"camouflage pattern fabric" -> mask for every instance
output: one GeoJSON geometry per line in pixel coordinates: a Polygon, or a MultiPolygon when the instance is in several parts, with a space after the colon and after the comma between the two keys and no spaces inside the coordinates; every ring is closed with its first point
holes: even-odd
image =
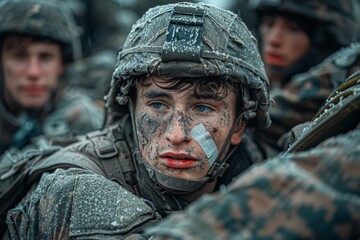
{"type": "Polygon", "coordinates": [[[4,111],[6,111],[4,108],[0,117],[0,153],[3,154],[5,150],[12,146],[15,146],[20,149],[30,143],[32,138],[41,135],[45,135],[49,137],[54,137],[65,138],[86,133],[92,130],[98,129],[102,127],[104,117],[101,109],[97,107],[91,99],[80,91],[73,89],[66,89],[61,99],[56,105],[54,109],[49,113],[31,118],[25,115],[18,118],[13,117],[9,112],[5,117],[4,111]],[[20,145],[14,145],[14,134],[15,134],[21,131],[25,133],[22,135],[24,138],[20,145]]]}
{"type": "Polygon", "coordinates": [[[145,227],[149,224],[159,221],[160,216],[156,213],[151,205],[127,191],[116,183],[90,171],[78,169],[72,169],[64,170],[60,169],[51,174],[46,174],[41,180],[38,186],[27,200],[17,207],[11,210],[8,214],[7,223],[9,227],[10,237],[18,239],[67,239],[88,238],[95,239],[100,235],[119,239],[124,235],[145,227]],[[40,211],[38,211],[40,205],[47,206],[40,211]]]}
{"type": "Polygon", "coordinates": [[[156,239],[356,239],[360,237],[360,191],[359,186],[360,178],[359,174],[360,164],[360,127],[353,131],[343,135],[329,139],[310,151],[284,155],[273,159],[263,164],[256,165],[240,177],[226,189],[216,194],[205,196],[190,206],[185,212],[176,214],[146,232],[147,236],[133,236],[128,239],[145,239],[149,236],[154,235],[156,239]]]}
{"type": "Polygon", "coordinates": [[[289,146],[279,146],[277,142],[281,136],[289,131],[296,125],[311,120],[329,95],[342,83],[345,78],[360,69],[360,43],[354,43],[349,46],[335,53],[326,59],[320,64],[314,67],[305,73],[296,75],[285,85],[283,89],[274,89],[269,93],[275,103],[270,109],[272,124],[267,130],[255,131],[254,135],[264,146],[264,148],[268,148],[268,158],[288,147],[289,146]]]}

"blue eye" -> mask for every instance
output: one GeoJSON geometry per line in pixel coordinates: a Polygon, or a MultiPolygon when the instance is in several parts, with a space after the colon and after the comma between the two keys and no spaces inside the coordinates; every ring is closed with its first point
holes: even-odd
{"type": "Polygon", "coordinates": [[[194,108],[199,112],[203,113],[207,113],[211,111],[213,110],[209,107],[205,105],[198,105],[194,108]]]}
{"type": "Polygon", "coordinates": [[[161,103],[157,102],[153,102],[155,103],[151,103],[152,108],[153,108],[157,110],[164,109],[165,107],[165,105],[161,103]]]}

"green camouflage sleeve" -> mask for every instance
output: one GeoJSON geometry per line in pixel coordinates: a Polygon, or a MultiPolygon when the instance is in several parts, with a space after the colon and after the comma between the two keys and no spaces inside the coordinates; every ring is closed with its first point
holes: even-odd
{"type": "MultiPolygon", "coordinates": [[[[311,120],[327,98],[342,82],[346,77],[350,75],[360,68],[360,43],[354,43],[348,47],[340,50],[329,57],[322,62],[305,73],[296,75],[285,85],[283,89],[276,89],[270,92],[271,97],[275,103],[270,109],[270,113],[272,121],[272,125],[267,130],[255,130],[255,134],[259,141],[273,148],[278,152],[288,147],[286,146],[279,146],[278,141],[281,136],[292,129],[296,125],[311,120]]],[[[275,156],[271,154],[269,157],[275,156]]]]}
{"type": "MultiPolygon", "coordinates": [[[[360,128],[344,135],[329,139],[308,152],[301,152],[284,155],[254,166],[239,177],[227,189],[216,194],[204,196],[189,207],[185,212],[173,215],[161,223],[152,228],[148,229],[146,237],[152,236],[152,239],[281,239],[358,239],[360,235],[360,128]]],[[[143,239],[145,236],[132,236],[132,239],[143,239]]]]}

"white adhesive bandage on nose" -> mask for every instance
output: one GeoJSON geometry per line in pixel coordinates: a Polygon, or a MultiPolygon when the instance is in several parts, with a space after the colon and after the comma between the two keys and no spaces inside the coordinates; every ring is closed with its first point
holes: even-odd
{"type": "Polygon", "coordinates": [[[208,160],[211,166],[212,166],[214,162],[218,155],[218,150],[215,143],[212,138],[210,134],[206,129],[203,124],[198,124],[191,130],[190,134],[197,143],[201,146],[208,158],[208,160]]]}

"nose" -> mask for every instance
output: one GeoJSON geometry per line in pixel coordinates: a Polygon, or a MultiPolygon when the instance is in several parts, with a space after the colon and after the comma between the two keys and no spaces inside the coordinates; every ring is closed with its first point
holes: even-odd
{"type": "Polygon", "coordinates": [[[266,34],[265,32],[265,40],[267,44],[274,46],[279,46],[281,45],[283,40],[282,31],[281,27],[276,24],[269,28],[267,32],[266,34]]]}
{"type": "Polygon", "coordinates": [[[169,123],[166,130],[165,137],[166,139],[174,145],[177,145],[182,143],[191,141],[190,131],[189,127],[189,123],[186,117],[182,114],[175,114],[169,123]]]}
{"type": "Polygon", "coordinates": [[[39,61],[36,57],[32,57],[34,58],[30,58],[29,61],[27,68],[27,75],[30,80],[34,80],[38,79],[41,69],[39,61]]]}

